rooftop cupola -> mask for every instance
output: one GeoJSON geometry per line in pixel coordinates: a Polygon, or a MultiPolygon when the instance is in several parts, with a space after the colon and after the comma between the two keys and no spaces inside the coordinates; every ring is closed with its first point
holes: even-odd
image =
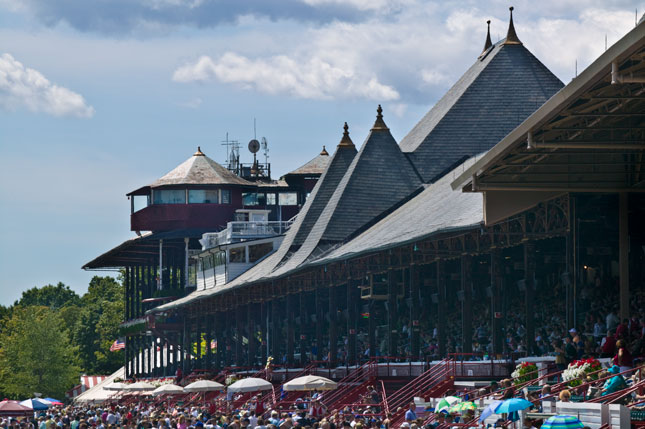
{"type": "Polygon", "coordinates": [[[379,103],[377,110],[377,115],[376,120],[371,130],[374,131],[382,131],[389,130],[383,119],[382,111],[384,111],[379,103]]]}
{"type": "Polygon", "coordinates": [[[344,125],[344,130],[343,135],[340,142],[337,147],[340,148],[354,148],[355,150],[355,146],[349,135],[348,126],[347,122],[345,122],[344,125]]]}
{"type": "Polygon", "coordinates": [[[489,19],[487,22],[488,29],[487,30],[487,35],[484,48],[482,52],[482,54],[486,52],[487,50],[491,48],[493,44],[492,43],[490,33],[490,25],[491,21],[489,19]]]}
{"type": "Polygon", "coordinates": [[[510,17],[509,26],[506,39],[504,42],[505,45],[509,45],[513,44],[517,45],[521,45],[522,43],[519,39],[517,35],[514,27],[513,18],[513,12],[514,8],[512,5],[509,9],[510,13],[510,17]]]}

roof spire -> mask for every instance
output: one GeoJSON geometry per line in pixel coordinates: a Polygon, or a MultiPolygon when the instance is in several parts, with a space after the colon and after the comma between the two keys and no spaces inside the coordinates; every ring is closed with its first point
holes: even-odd
{"type": "Polygon", "coordinates": [[[490,26],[491,20],[488,20],[487,23],[488,28],[487,31],[487,35],[484,48],[482,52],[482,54],[487,51],[491,46],[492,48],[492,43],[490,33],[490,26]]]}
{"type": "Polygon", "coordinates": [[[509,6],[510,15],[510,19],[509,26],[506,39],[504,43],[502,43],[506,45],[511,44],[520,44],[521,46],[522,42],[519,39],[516,33],[513,22],[513,12],[514,8],[512,5],[510,8],[509,6]]]}
{"type": "Polygon", "coordinates": [[[355,146],[352,141],[350,137],[349,138],[348,125],[345,121],[343,129],[344,128],[343,136],[339,144],[338,143],[338,148],[355,148],[355,146]]]}
{"type": "Polygon", "coordinates": [[[379,103],[377,110],[377,117],[375,122],[372,128],[372,130],[389,130],[383,119],[382,111],[384,111],[379,103]]]}
{"type": "Polygon", "coordinates": [[[323,148],[320,154],[320,155],[325,156],[329,156],[329,154],[326,150],[325,144],[324,146],[323,144],[323,148]]]}
{"type": "Polygon", "coordinates": [[[197,151],[192,155],[194,156],[205,156],[205,155],[201,150],[201,149],[199,145],[197,151]]]}

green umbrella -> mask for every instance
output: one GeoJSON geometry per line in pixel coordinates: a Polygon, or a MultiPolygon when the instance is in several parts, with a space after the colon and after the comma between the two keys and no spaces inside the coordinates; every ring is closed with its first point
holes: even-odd
{"type": "Polygon", "coordinates": [[[577,417],[566,415],[557,415],[553,416],[546,420],[542,426],[543,429],[576,429],[581,428],[584,426],[577,417]]]}
{"type": "Polygon", "coordinates": [[[458,403],[462,400],[458,397],[453,396],[449,396],[441,399],[437,405],[435,409],[435,412],[448,411],[449,408],[458,403]]]}
{"type": "Polygon", "coordinates": [[[477,408],[473,402],[467,401],[468,402],[464,402],[458,403],[452,406],[449,410],[450,413],[461,413],[465,411],[469,411],[476,410],[477,408]]]}

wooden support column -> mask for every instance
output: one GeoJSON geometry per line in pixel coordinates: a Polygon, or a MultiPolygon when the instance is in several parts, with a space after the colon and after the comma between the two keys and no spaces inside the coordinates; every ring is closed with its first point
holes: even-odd
{"type": "Polygon", "coordinates": [[[253,367],[257,366],[256,353],[257,352],[256,325],[255,321],[256,315],[256,309],[257,305],[254,303],[250,303],[246,305],[247,315],[247,324],[248,346],[247,364],[249,367],[253,367]]]}
{"type": "Polygon", "coordinates": [[[307,311],[306,298],[306,294],[304,290],[299,291],[299,315],[300,321],[299,328],[300,350],[300,363],[303,368],[306,364],[307,360],[307,353],[308,349],[307,342],[307,327],[309,324],[309,315],[307,311]]]}
{"type": "Polygon", "coordinates": [[[445,261],[441,260],[436,260],[436,276],[438,292],[438,309],[437,313],[438,319],[438,323],[437,327],[438,331],[438,345],[439,355],[441,359],[446,358],[446,332],[447,328],[446,311],[445,307],[446,305],[446,286],[447,281],[445,269],[445,261]]]}
{"type": "Polygon", "coordinates": [[[357,340],[358,318],[358,303],[359,299],[358,292],[359,291],[356,280],[350,279],[347,284],[347,299],[348,321],[347,325],[348,347],[348,361],[350,365],[354,365],[358,363],[357,354],[357,340]]]}
{"type": "Polygon", "coordinates": [[[619,222],[619,286],[620,319],[622,320],[630,318],[630,301],[629,278],[629,194],[622,191],[619,195],[619,208],[618,212],[619,222]]]}
{"type": "Polygon", "coordinates": [[[242,307],[238,306],[233,310],[235,315],[235,335],[236,339],[235,346],[235,361],[236,365],[240,366],[244,366],[243,351],[243,339],[244,335],[243,322],[243,316],[242,307]]]}
{"type": "Polygon", "coordinates": [[[472,353],[473,322],[472,305],[472,291],[473,287],[472,282],[472,257],[469,255],[462,255],[461,260],[461,282],[462,304],[462,353],[472,353]]]}
{"type": "Polygon", "coordinates": [[[125,337],[124,342],[125,342],[124,355],[124,363],[125,379],[129,379],[131,375],[130,359],[131,343],[130,337],[125,337]]]}
{"type": "Polygon", "coordinates": [[[294,358],[295,324],[294,318],[295,302],[296,297],[292,294],[290,294],[285,297],[286,303],[287,327],[286,356],[287,361],[287,365],[293,366],[294,362],[294,358]]]}
{"type": "Polygon", "coordinates": [[[387,300],[388,332],[388,355],[391,357],[396,357],[399,355],[398,350],[398,336],[397,323],[398,319],[397,302],[397,277],[395,269],[390,268],[387,272],[387,286],[388,296],[387,300]]]}
{"type": "Polygon", "coordinates": [[[224,351],[225,346],[225,342],[223,339],[223,333],[221,320],[220,313],[216,312],[213,316],[213,329],[217,345],[215,352],[214,367],[215,372],[218,373],[221,371],[222,365],[222,358],[224,351]]]}
{"type": "Polygon", "coordinates": [[[411,334],[410,338],[411,346],[411,360],[417,360],[420,356],[420,325],[419,321],[420,309],[420,295],[419,291],[420,287],[420,266],[413,264],[411,264],[408,270],[408,278],[409,282],[411,303],[410,312],[410,324],[411,334]]]}
{"type": "Polygon", "coordinates": [[[375,313],[376,307],[376,301],[371,299],[369,301],[369,308],[368,331],[369,357],[373,358],[377,356],[376,333],[376,317],[375,313]]]}
{"type": "Polygon", "coordinates": [[[502,255],[499,249],[495,249],[491,251],[491,286],[492,296],[491,298],[492,332],[493,353],[500,356],[503,352],[502,321],[503,315],[501,294],[503,270],[502,263],[502,255]]]}
{"type": "Polygon", "coordinates": [[[322,288],[320,285],[316,285],[315,294],[316,323],[315,325],[316,341],[316,353],[315,360],[320,361],[323,359],[323,332],[324,310],[324,305],[322,297],[322,288]]]}
{"type": "Polygon", "coordinates": [[[338,305],[337,301],[338,289],[331,284],[329,288],[329,297],[328,301],[329,305],[328,311],[329,319],[329,357],[328,361],[331,368],[335,367],[337,363],[338,348],[337,347],[338,340],[337,331],[337,317],[338,305]]]}
{"type": "Polygon", "coordinates": [[[282,364],[281,353],[280,355],[281,349],[282,334],[281,336],[282,321],[280,304],[277,296],[271,303],[272,309],[272,330],[271,343],[272,355],[276,363],[282,364]]]}
{"type": "Polygon", "coordinates": [[[231,328],[230,311],[226,310],[225,309],[224,313],[224,330],[223,334],[224,342],[224,352],[222,362],[223,368],[227,367],[231,365],[232,351],[231,328]]]}
{"type": "Polygon", "coordinates": [[[528,355],[532,356],[535,349],[535,344],[534,301],[536,262],[535,243],[531,242],[526,242],[524,245],[524,261],[525,283],[525,326],[526,330],[525,335],[525,340],[527,347],[528,355]]]}
{"type": "Polygon", "coordinates": [[[268,341],[267,343],[268,335],[268,306],[267,302],[263,300],[260,305],[260,316],[261,314],[260,322],[261,342],[260,346],[261,362],[260,362],[262,366],[266,365],[268,357],[268,341]]]}

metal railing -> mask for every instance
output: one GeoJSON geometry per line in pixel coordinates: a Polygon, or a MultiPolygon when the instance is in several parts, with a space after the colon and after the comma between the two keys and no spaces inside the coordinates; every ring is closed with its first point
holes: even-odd
{"type": "Polygon", "coordinates": [[[233,243],[252,239],[256,239],[281,235],[287,232],[294,220],[287,221],[263,221],[259,222],[243,221],[235,221],[227,223],[227,228],[217,233],[205,233],[200,241],[204,250],[220,245],[233,243]]]}

